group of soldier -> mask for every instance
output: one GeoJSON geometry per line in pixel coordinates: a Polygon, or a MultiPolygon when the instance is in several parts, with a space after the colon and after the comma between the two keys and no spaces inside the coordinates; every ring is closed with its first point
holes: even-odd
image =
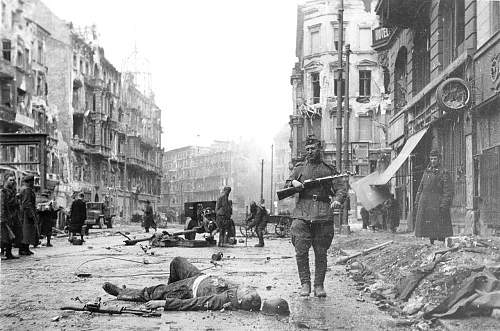
{"type": "Polygon", "coordinates": [[[0,200],[1,208],[0,216],[1,218],[1,240],[2,252],[6,259],[15,259],[19,258],[12,253],[12,248],[17,246],[20,255],[28,256],[34,254],[30,249],[30,245],[36,248],[41,244],[40,237],[45,236],[47,241],[46,246],[51,248],[52,222],[56,216],[57,210],[54,203],[49,199],[50,193],[47,191],[42,192],[37,202],[34,190],[34,175],[29,175],[25,176],[22,181],[23,184],[18,193],[16,176],[13,172],[4,174],[4,182],[1,192],[0,200]]]}

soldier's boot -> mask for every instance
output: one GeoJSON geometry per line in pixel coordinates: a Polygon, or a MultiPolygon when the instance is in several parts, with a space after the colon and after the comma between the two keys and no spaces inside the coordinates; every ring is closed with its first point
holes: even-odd
{"type": "Polygon", "coordinates": [[[264,242],[263,233],[259,231],[258,234],[259,239],[259,243],[254,246],[255,247],[264,247],[264,242]]]}
{"type": "Polygon", "coordinates": [[[299,293],[300,296],[305,297],[306,297],[310,296],[311,290],[311,284],[309,283],[302,283],[300,292],[299,293]]]}
{"type": "Polygon", "coordinates": [[[12,247],[13,246],[9,245],[5,247],[5,253],[6,259],[18,259],[19,257],[13,255],[12,252],[12,247]]]}
{"type": "Polygon", "coordinates": [[[218,247],[222,247],[224,242],[224,235],[221,231],[219,234],[218,243],[218,247]]]}
{"type": "Polygon", "coordinates": [[[309,296],[311,292],[310,270],[309,267],[309,259],[308,254],[304,254],[306,255],[297,255],[296,257],[299,276],[299,277],[301,284],[300,296],[309,296]]]}
{"type": "Polygon", "coordinates": [[[144,300],[141,294],[142,294],[142,290],[125,288],[121,288],[116,285],[115,285],[111,283],[107,282],[103,285],[103,289],[109,294],[115,296],[118,300],[131,301],[135,301],[140,302],[144,301],[144,300]]]}
{"type": "Polygon", "coordinates": [[[326,297],[326,292],[325,292],[323,284],[315,284],[314,287],[314,296],[319,297],[326,297]]]}
{"type": "Polygon", "coordinates": [[[320,254],[316,254],[315,263],[315,272],[314,291],[314,295],[317,297],[326,297],[326,293],[324,289],[324,282],[327,266],[327,262],[326,255],[320,254]]]}

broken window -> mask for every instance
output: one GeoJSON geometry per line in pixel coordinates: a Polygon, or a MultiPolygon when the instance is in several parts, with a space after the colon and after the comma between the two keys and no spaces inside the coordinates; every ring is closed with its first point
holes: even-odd
{"type": "Polygon", "coordinates": [[[317,73],[311,73],[311,80],[313,96],[313,104],[316,104],[320,102],[320,84],[319,73],[315,72],[317,73]]]}
{"type": "Polygon", "coordinates": [[[24,65],[25,60],[24,59],[24,54],[22,50],[23,49],[18,49],[17,53],[16,62],[16,66],[21,67],[21,69],[24,65]]]}
{"type": "Polygon", "coordinates": [[[3,39],[5,40],[2,40],[2,55],[3,59],[10,62],[11,60],[11,41],[7,39],[3,39]]]}
{"type": "Polygon", "coordinates": [[[369,70],[360,70],[359,73],[359,96],[367,96],[365,97],[371,96],[371,71],[369,70]]]}
{"type": "Polygon", "coordinates": [[[395,110],[402,108],[406,105],[406,97],[407,77],[406,79],[407,72],[406,68],[407,62],[407,51],[405,47],[402,47],[399,51],[396,60],[395,64],[394,83],[394,104],[395,110]]]}

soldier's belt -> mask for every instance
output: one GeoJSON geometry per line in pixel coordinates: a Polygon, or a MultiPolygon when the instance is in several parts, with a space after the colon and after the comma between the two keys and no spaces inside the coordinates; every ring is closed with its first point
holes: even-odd
{"type": "Polygon", "coordinates": [[[300,197],[301,200],[309,200],[323,202],[329,203],[330,201],[329,197],[325,197],[317,195],[314,195],[310,196],[300,197]]]}

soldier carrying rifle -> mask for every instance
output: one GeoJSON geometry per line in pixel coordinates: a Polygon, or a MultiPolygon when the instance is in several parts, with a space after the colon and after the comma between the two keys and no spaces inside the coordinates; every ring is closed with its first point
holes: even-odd
{"type": "Polygon", "coordinates": [[[300,193],[292,215],[293,219],[291,230],[292,236],[292,243],[295,247],[297,264],[301,287],[300,296],[309,296],[311,291],[311,284],[309,264],[309,248],[313,247],[315,255],[315,266],[314,295],[318,297],[325,297],[324,280],[327,267],[327,251],[331,244],[334,234],[333,213],[332,209],[340,208],[347,195],[343,178],[329,178],[329,180],[313,180],[336,175],[336,168],[324,162],[321,156],[321,142],[311,134],[306,141],[306,161],[296,165],[286,183],[286,188],[293,188],[300,193]]]}

